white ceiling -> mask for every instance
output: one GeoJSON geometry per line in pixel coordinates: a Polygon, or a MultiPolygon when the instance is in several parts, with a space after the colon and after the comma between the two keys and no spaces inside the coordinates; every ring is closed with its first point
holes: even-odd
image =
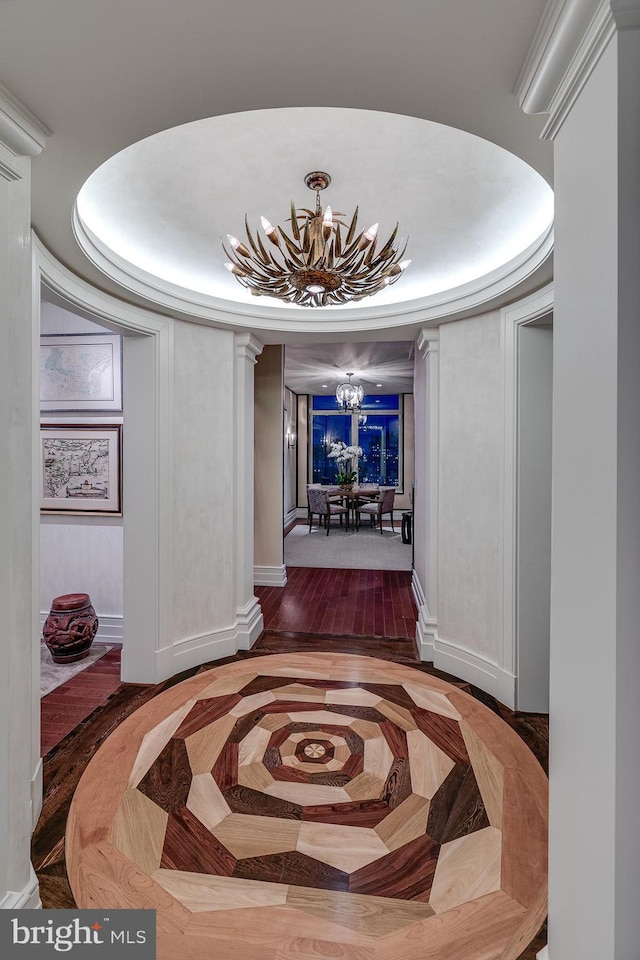
{"type": "Polygon", "coordinates": [[[385,342],[290,344],[285,347],[285,385],[296,394],[325,395],[333,396],[338,384],[347,380],[346,373],[353,372],[353,383],[361,383],[366,393],[392,394],[413,392],[414,341],[385,342]]]}
{"type": "MultiPolygon", "coordinates": [[[[101,169],[107,181],[97,222],[129,260],[153,256],[152,271],[194,289],[192,300],[231,304],[231,321],[256,329],[263,342],[311,343],[319,361],[317,344],[332,340],[330,360],[341,366],[334,344],[341,340],[362,344],[349,368],[375,367],[370,344],[380,341],[403,362],[404,342],[413,340],[419,327],[437,321],[444,288],[500,263],[534,234],[545,218],[544,182],[552,184],[552,145],[539,139],[544,118],[525,116],[512,93],[547,0],[396,0],[324,0],[322,5],[303,0],[244,0],[214,4],[206,0],[113,0],[100,4],[77,0],[4,0],[0,5],[0,81],[52,132],[45,149],[32,163],[32,223],[45,246],[74,273],[125,300],[189,319],[199,312],[191,301],[166,299],[103,263],[99,269],[78,246],[73,231],[74,203],[83,184],[109,160],[126,178],[115,184],[108,165],[101,169]],[[409,233],[411,268],[389,292],[401,301],[363,309],[378,316],[366,324],[357,308],[325,320],[332,311],[307,311],[295,323],[285,308],[259,299],[249,320],[242,290],[221,268],[219,235],[242,232],[244,213],[282,222],[292,198],[301,206],[311,198],[301,178],[317,166],[333,175],[326,201],[348,213],[360,203],[363,223],[377,219],[386,234],[399,219],[401,232],[409,233]],[[428,310],[410,312],[429,290],[441,290],[428,310]],[[154,147],[141,180],[136,162],[149,145],[154,147]]],[[[500,290],[491,288],[483,303],[484,310],[533,289],[552,277],[549,258],[540,265],[532,262],[500,290]]],[[[442,311],[445,319],[474,312],[461,301],[458,313],[442,311]]]]}

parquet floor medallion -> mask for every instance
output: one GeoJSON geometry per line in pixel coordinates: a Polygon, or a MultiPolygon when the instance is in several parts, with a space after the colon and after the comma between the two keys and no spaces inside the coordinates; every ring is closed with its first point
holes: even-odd
{"type": "Polygon", "coordinates": [[[456,687],[409,667],[368,657],[319,653],[272,655],[235,662],[200,673],[160,694],[125,720],[96,753],[80,781],[71,806],[66,835],[67,870],[78,907],[156,908],[159,958],[189,960],[231,956],[236,960],[308,960],[319,958],[377,960],[513,960],[536,933],[546,914],[547,780],[539,764],[520,738],[496,714],[456,687]]]}

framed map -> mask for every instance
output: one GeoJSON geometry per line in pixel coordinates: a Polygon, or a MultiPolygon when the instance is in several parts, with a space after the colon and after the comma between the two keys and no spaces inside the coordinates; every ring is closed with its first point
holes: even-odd
{"type": "Polygon", "coordinates": [[[122,410],[122,341],[120,336],[105,334],[44,335],[40,339],[40,401],[41,411],[72,411],[118,412],[122,410]]]}
{"type": "Polygon", "coordinates": [[[121,448],[122,444],[122,424],[42,424],[40,431],[41,463],[41,512],[48,514],[105,515],[122,516],[121,448]]]}

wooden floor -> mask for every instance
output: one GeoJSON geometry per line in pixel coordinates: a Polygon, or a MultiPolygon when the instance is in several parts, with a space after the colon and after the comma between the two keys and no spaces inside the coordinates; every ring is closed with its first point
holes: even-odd
{"type": "MultiPolygon", "coordinates": [[[[269,629],[250,652],[185,674],[155,687],[117,684],[117,651],[43,700],[43,743],[59,734],[62,718],[78,724],[45,757],[45,805],[34,837],[33,856],[45,907],[93,906],[96,882],[101,905],[139,906],[139,890],[150,889],[172,910],[159,913],[160,956],[204,958],[225,949],[239,960],[332,957],[380,960],[448,960],[533,959],[544,942],[544,889],[546,834],[546,717],[513,714],[484,694],[418,662],[412,636],[360,637],[269,629]],[[95,696],[111,682],[115,690],[85,719],[95,696]],[[83,675],[87,689],[73,695],[73,687],[83,675]],[[257,939],[247,935],[247,925],[258,930],[257,939]],[[58,694],[54,710],[45,702],[58,694]]],[[[282,623],[296,594],[269,603],[268,588],[259,588],[268,624],[282,623]]],[[[362,578],[346,577],[332,603],[349,605],[350,590],[362,589],[362,578]]],[[[297,624],[314,622],[320,607],[309,595],[297,624]]],[[[386,604],[403,611],[404,600],[387,587],[386,604]]]]}
{"type": "Polygon", "coordinates": [[[411,589],[411,571],[383,571],[318,568],[288,568],[286,587],[256,587],[256,594],[262,606],[266,629],[333,635],[376,636],[390,638],[414,638],[417,612],[411,589]]]}

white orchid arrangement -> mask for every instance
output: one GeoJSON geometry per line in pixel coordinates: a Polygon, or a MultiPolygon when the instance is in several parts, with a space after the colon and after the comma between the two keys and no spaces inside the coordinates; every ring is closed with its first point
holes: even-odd
{"type": "Polygon", "coordinates": [[[341,485],[352,483],[358,478],[357,466],[357,462],[363,455],[363,447],[352,445],[347,445],[344,441],[340,440],[331,442],[331,449],[328,454],[328,458],[335,459],[337,468],[336,482],[341,485]]]}

